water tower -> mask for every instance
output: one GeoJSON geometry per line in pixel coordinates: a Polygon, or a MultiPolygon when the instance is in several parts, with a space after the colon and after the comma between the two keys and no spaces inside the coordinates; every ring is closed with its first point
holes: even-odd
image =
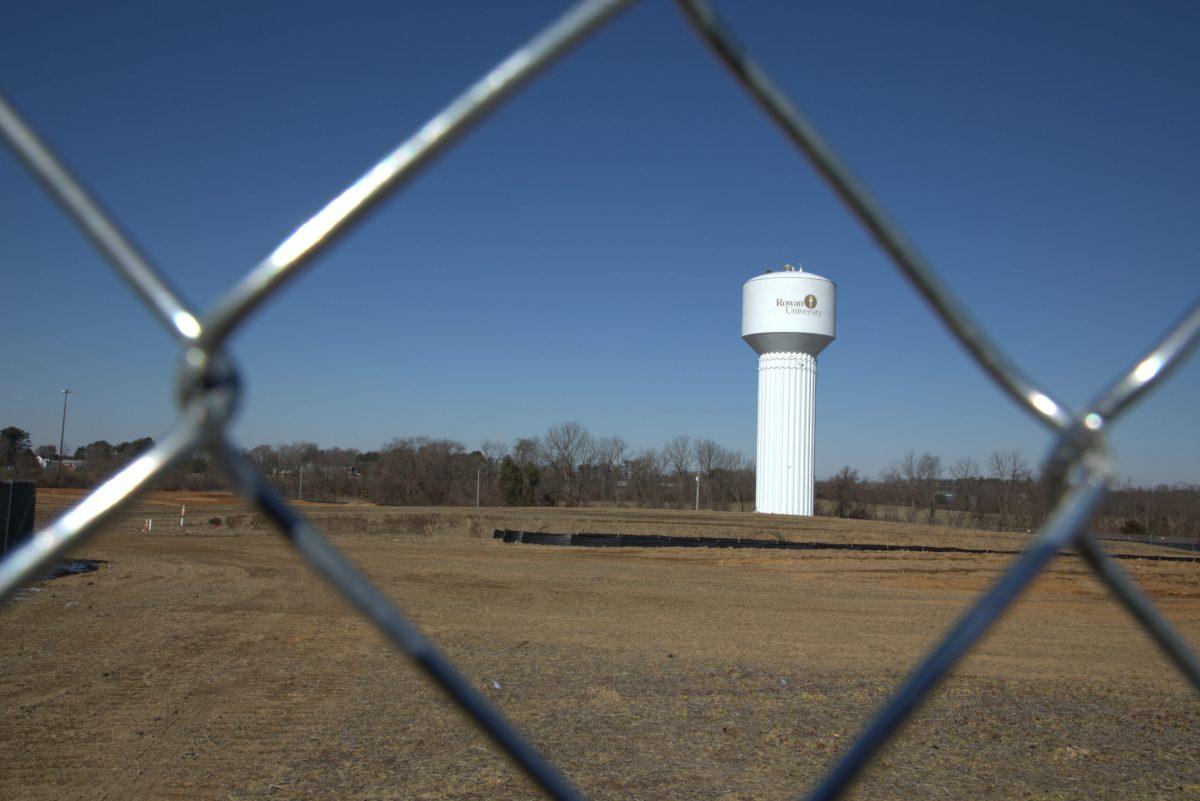
{"type": "Polygon", "coordinates": [[[814,495],[814,444],[816,356],[835,339],[835,311],[836,285],[826,278],[789,265],[781,271],[771,271],[748,280],[743,287],[742,338],[759,354],[756,477],[756,512],[812,516],[814,495]]]}

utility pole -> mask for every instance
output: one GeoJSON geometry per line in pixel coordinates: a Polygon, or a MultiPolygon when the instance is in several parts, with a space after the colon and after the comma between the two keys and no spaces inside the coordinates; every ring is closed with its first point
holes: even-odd
{"type": "Polygon", "coordinates": [[[481,465],[477,465],[476,487],[475,500],[475,506],[477,509],[480,505],[481,479],[481,465]]]}
{"type": "Polygon", "coordinates": [[[60,445],[58,455],[59,459],[58,472],[59,483],[61,484],[64,457],[63,450],[65,446],[65,425],[67,410],[67,400],[71,391],[68,387],[63,390],[64,398],[62,420],[60,431],[60,445]]]}
{"type": "Polygon", "coordinates": [[[304,466],[301,461],[299,468],[299,479],[298,500],[303,500],[303,480],[304,466]]]}
{"type": "Polygon", "coordinates": [[[695,477],[696,492],[695,493],[695,510],[698,511],[700,503],[700,474],[698,471],[695,477]]]}

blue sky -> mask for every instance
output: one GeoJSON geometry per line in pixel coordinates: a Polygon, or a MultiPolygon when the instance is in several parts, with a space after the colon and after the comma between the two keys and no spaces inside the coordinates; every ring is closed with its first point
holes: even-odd
{"type": "MultiPolygon", "coordinates": [[[[796,260],[839,283],[839,339],[820,357],[817,475],[850,464],[871,475],[910,448],[983,461],[992,448],[1015,448],[1037,462],[1049,437],[989,384],[812,172],[723,71],[668,2],[641,2],[509,103],[379,209],[238,333],[230,346],[245,375],[246,397],[234,432],[244,444],[301,440],[367,449],[402,435],[512,440],[568,418],[647,447],[682,432],[753,452],[756,357],[739,338],[740,284],[762,270],[796,260]]],[[[1195,220],[1200,219],[1199,9],[1192,4],[757,3],[722,3],[723,15],[1012,356],[1069,403],[1082,404],[1200,296],[1195,220]]],[[[566,7],[559,3],[127,3],[103,5],[47,2],[9,7],[0,34],[0,87],[193,303],[205,308],[297,225],[488,68],[566,7]]],[[[0,151],[0,272],[6,288],[0,352],[6,364],[0,420],[57,443],[62,386],[72,387],[68,444],[162,435],[172,423],[176,349],[7,151],[0,151]]],[[[1122,476],[1141,482],[1200,482],[1200,363],[1192,362],[1113,430],[1122,476]]]]}

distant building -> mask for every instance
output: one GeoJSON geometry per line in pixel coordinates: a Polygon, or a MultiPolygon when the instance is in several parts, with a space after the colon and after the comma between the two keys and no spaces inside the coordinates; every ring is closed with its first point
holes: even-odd
{"type": "MultiPolygon", "coordinates": [[[[63,459],[62,466],[66,469],[73,470],[77,470],[85,466],[87,460],[79,459],[63,459]]],[[[57,469],[59,460],[37,456],[37,460],[40,467],[44,470],[57,469]]]]}

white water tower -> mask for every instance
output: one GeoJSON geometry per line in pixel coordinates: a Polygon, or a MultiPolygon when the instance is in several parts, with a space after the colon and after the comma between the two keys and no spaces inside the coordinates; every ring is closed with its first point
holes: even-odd
{"type": "Polygon", "coordinates": [[[756,471],[756,512],[812,516],[814,493],[814,444],[816,356],[835,339],[835,311],[836,285],[830,280],[788,265],[781,271],[771,271],[748,280],[743,287],[742,337],[759,355],[758,411],[756,471]]]}

